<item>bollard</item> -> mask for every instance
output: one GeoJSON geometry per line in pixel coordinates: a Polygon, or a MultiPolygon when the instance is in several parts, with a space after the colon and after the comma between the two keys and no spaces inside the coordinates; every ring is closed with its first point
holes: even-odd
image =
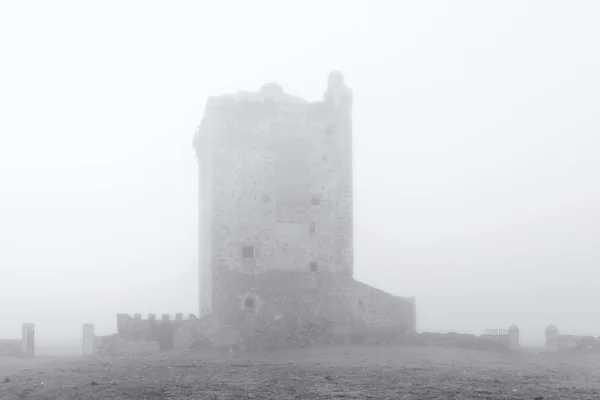
{"type": "Polygon", "coordinates": [[[35,352],[35,327],[33,323],[22,323],[22,351],[25,357],[33,357],[35,352]]]}
{"type": "Polygon", "coordinates": [[[94,355],[94,325],[89,323],[85,323],[87,324],[83,324],[83,333],[82,352],[83,356],[90,356],[94,355]]]}

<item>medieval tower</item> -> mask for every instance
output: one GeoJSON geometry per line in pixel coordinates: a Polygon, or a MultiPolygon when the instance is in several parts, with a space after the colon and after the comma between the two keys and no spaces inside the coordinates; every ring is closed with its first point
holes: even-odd
{"type": "Polygon", "coordinates": [[[330,332],[348,332],[375,326],[406,330],[414,330],[414,303],[367,286],[354,280],[353,235],[352,94],[340,72],[333,72],[329,76],[323,101],[310,103],[288,94],[277,84],[265,84],[258,93],[242,92],[208,99],[203,120],[196,133],[194,143],[199,162],[200,212],[200,316],[215,316],[220,325],[241,335],[259,332],[288,336],[327,326],[330,332]]]}

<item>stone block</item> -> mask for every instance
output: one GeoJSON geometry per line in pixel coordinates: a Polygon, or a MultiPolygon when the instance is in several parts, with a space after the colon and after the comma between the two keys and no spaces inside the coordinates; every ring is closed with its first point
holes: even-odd
{"type": "Polygon", "coordinates": [[[35,353],[35,327],[33,323],[24,323],[22,326],[22,352],[25,357],[33,357],[35,353]]]}
{"type": "Polygon", "coordinates": [[[94,325],[89,323],[83,325],[82,334],[83,334],[82,343],[82,356],[89,356],[94,355],[94,325]]]}

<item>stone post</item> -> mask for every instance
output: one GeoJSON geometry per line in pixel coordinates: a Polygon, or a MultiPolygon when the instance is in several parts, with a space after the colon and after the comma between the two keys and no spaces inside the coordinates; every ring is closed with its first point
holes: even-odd
{"type": "Polygon", "coordinates": [[[559,349],[559,332],[558,328],[553,325],[549,325],[545,330],[545,334],[546,338],[545,347],[547,351],[558,351],[559,349]]]}
{"type": "Polygon", "coordinates": [[[417,318],[416,303],[416,299],[415,297],[411,297],[408,299],[411,303],[411,323],[410,332],[413,333],[417,333],[417,318]]]}
{"type": "Polygon", "coordinates": [[[35,327],[33,323],[22,323],[22,351],[25,357],[33,357],[35,352],[35,327]]]}
{"type": "Polygon", "coordinates": [[[508,332],[509,340],[509,348],[512,350],[517,350],[520,348],[519,337],[519,330],[517,326],[513,325],[509,328],[508,332]]]}
{"type": "Polygon", "coordinates": [[[94,355],[94,325],[89,323],[83,325],[83,330],[82,353],[83,356],[90,356],[94,355]]]}

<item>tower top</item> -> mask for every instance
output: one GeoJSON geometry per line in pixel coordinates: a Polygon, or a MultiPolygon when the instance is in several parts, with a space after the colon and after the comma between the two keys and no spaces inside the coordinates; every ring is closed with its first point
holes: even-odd
{"type": "Polygon", "coordinates": [[[272,82],[264,84],[261,88],[259,92],[263,97],[265,99],[278,100],[284,97],[285,93],[282,86],[280,84],[272,82]]]}
{"type": "Polygon", "coordinates": [[[275,104],[292,105],[310,107],[321,107],[323,104],[331,106],[335,109],[344,112],[351,106],[352,100],[352,90],[345,83],[344,75],[338,69],[330,72],[327,78],[327,87],[324,93],[322,101],[310,102],[304,99],[286,92],[280,84],[273,82],[267,82],[257,91],[243,91],[215,96],[209,96],[206,103],[202,121],[194,133],[193,145],[199,155],[199,149],[206,147],[207,129],[210,124],[207,117],[211,109],[216,108],[227,111],[227,109],[234,110],[234,107],[241,104],[275,104]]]}
{"type": "Polygon", "coordinates": [[[545,329],[546,334],[558,334],[559,331],[557,327],[553,325],[549,325],[548,327],[547,325],[546,331],[545,329]]]}
{"type": "Polygon", "coordinates": [[[333,104],[337,108],[338,106],[351,103],[352,91],[348,86],[346,86],[344,77],[341,72],[336,70],[331,72],[328,77],[327,88],[324,94],[324,100],[326,103],[333,104]]]}
{"type": "Polygon", "coordinates": [[[343,74],[339,71],[336,70],[331,72],[330,73],[328,77],[328,82],[327,89],[329,90],[333,90],[345,87],[344,78],[343,74]]]}

